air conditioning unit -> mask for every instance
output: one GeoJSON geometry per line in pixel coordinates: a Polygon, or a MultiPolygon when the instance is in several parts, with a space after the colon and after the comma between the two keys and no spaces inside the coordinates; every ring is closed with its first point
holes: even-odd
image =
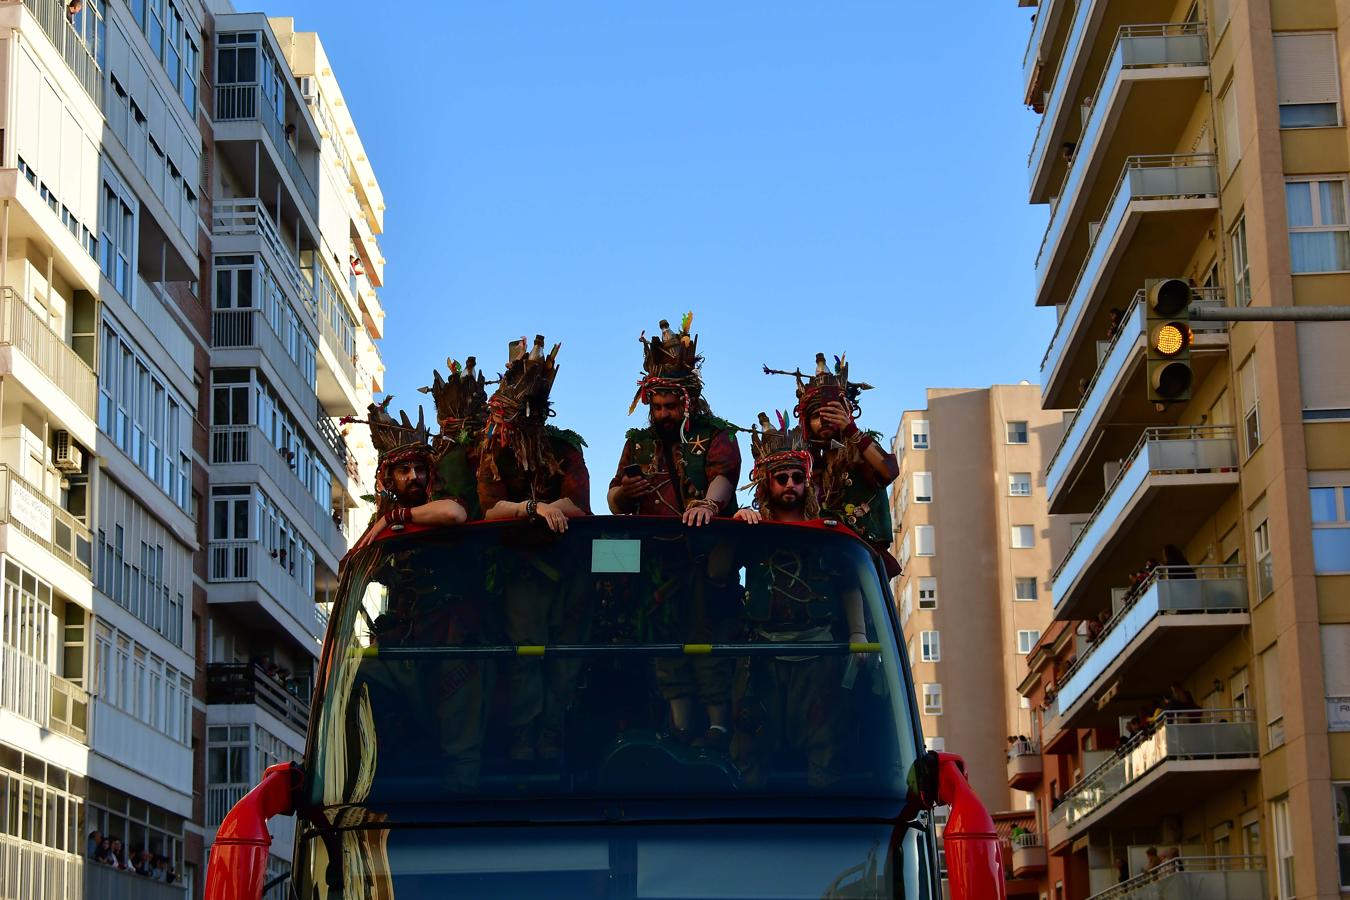
{"type": "Polygon", "coordinates": [[[71,438],[70,433],[65,430],[57,430],[54,437],[54,462],[57,469],[65,474],[77,474],[81,472],[83,467],[83,453],[71,438]]]}

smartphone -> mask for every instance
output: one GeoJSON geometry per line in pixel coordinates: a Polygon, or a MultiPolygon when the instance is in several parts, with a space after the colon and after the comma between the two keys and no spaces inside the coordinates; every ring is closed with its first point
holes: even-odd
{"type": "Polygon", "coordinates": [[[640,465],[636,464],[630,464],[625,466],[622,473],[625,477],[642,477],[642,471],[640,465]]]}

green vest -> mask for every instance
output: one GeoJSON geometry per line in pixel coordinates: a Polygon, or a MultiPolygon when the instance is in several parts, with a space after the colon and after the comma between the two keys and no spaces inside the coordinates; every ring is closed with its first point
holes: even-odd
{"type": "Polygon", "coordinates": [[[469,521],[482,520],[483,514],[478,495],[476,444],[444,440],[438,448],[435,462],[440,484],[431,496],[433,500],[453,498],[464,506],[469,521]]]}
{"type": "MultiPolygon", "coordinates": [[[[691,419],[686,430],[687,442],[677,443],[672,447],[672,462],[681,481],[681,491],[686,502],[691,499],[706,497],[709,484],[706,468],[707,452],[699,453],[690,452],[689,448],[701,441],[702,447],[711,448],[713,438],[722,432],[727,432],[729,437],[735,428],[719,418],[699,418],[691,419]]],[[[658,439],[654,429],[648,428],[632,429],[626,433],[626,438],[633,448],[631,461],[646,470],[651,467],[658,453],[658,439]]],[[[733,486],[733,494],[725,509],[725,514],[729,515],[737,509],[733,486]]]]}

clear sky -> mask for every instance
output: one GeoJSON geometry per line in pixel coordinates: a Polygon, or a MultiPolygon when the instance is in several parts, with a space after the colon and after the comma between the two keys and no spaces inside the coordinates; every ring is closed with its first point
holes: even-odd
{"type": "Polygon", "coordinates": [[[1055,317],[1031,306],[1032,264],[1047,212],[1027,205],[1025,161],[1036,118],[1022,106],[1021,65],[1031,13],[1010,0],[934,3],[869,0],[609,0],[438,0],[392,3],[279,0],[265,10],[320,34],[386,196],[385,384],[397,407],[430,399],[414,391],[447,356],[476,355],[493,374],[501,368],[508,339],[539,333],[562,344],[554,420],[585,435],[597,501],[616,464],[625,429],[643,423],[642,411],[625,416],[640,368],[639,332],[693,309],[712,409],[746,426],[760,409],[793,405],[790,380],[760,375],[761,365],[809,367],[816,351],[847,353],[853,376],[877,387],[864,396],[863,424],[891,436],[903,409],[923,406],[925,388],[1035,381],[1055,317]]]}

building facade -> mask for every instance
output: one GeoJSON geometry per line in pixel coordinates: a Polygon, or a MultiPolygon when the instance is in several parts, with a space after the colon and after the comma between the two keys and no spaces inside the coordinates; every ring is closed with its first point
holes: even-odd
{"type": "Polygon", "coordinates": [[[310,681],[339,560],[367,515],[360,484],[374,473],[368,446],[349,447],[336,419],[363,410],[380,386],[382,197],[316,36],[295,33],[292,23],[193,0],[84,0],[0,0],[0,479],[0,575],[4,580],[0,663],[0,896],[180,899],[200,892],[207,848],[225,807],[272,762],[295,757],[303,747],[310,681]],[[93,831],[168,860],[178,877],[171,885],[89,861],[93,831]]]}
{"type": "Polygon", "coordinates": [[[1022,688],[1037,713],[1041,771],[1020,776],[1042,799],[1036,830],[1050,852],[1040,894],[1055,898],[1158,896],[1330,898],[1350,889],[1350,665],[1350,369],[1350,323],[1194,321],[1189,388],[1168,403],[1150,399],[1148,289],[1164,278],[1190,283],[1192,307],[1285,308],[1343,303],[1350,276],[1346,183],[1350,152],[1345,126],[1343,10],[1334,2],[1044,0],[1035,10],[1024,70],[1027,103],[1041,118],[1028,161],[1031,203],[1049,204],[1049,222],[1035,264],[1035,305],[1055,308],[1058,322],[1042,366],[1043,406],[1075,412],[1044,473],[1050,513],[1082,520],[1051,575],[1054,623],[1041,638],[1022,688]]]}
{"type": "MultiPolygon", "coordinates": [[[[965,757],[974,789],[989,809],[1008,813],[1007,821],[1020,824],[1035,798],[1006,776],[1011,758],[1028,756],[1035,745],[1033,713],[1017,689],[1027,673],[1026,658],[1051,617],[1050,575],[1052,559],[1067,543],[1067,524],[1051,521],[1046,511],[1044,473],[1049,454],[1062,437],[1063,413],[1041,409],[1039,387],[1021,383],[980,389],[928,389],[926,409],[904,412],[893,444],[902,472],[890,495],[897,536],[892,550],[904,569],[893,585],[918,695],[925,740],[930,749],[948,749],[965,757]]],[[[1030,884],[1010,883],[1010,889],[1027,889],[1030,884]]]]}

